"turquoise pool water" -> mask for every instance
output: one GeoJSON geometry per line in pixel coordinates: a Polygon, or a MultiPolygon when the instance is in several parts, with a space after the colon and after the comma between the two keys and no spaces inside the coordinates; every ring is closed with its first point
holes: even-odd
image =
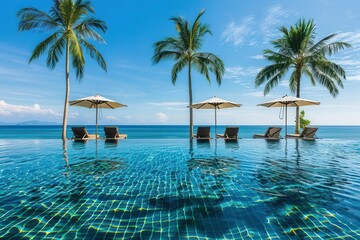
{"type": "Polygon", "coordinates": [[[242,139],[237,142],[212,141],[208,143],[194,143],[190,145],[187,139],[158,140],[130,139],[114,144],[98,141],[97,151],[95,141],[89,141],[85,144],[68,141],[65,151],[60,140],[0,140],[0,235],[2,239],[34,238],[93,239],[131,238],[140,239],[288,239],[360,239],[360,140],[321,139],[314,142],[293,140],[272,142],[262,140],[242,139]]]}

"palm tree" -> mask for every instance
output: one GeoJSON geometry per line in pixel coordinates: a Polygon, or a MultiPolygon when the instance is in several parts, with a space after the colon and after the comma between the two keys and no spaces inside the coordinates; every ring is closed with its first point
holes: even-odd
{"type": "MultiPolygon", "coordinates": [[[[168,59],[172,59],[176,61],[172,68],[171,79],[174,86],[176,82],[178,74],[181,70],[187,66],[188,72],[188,81],[189,105],[192,105],[192,77],[191,70],[193,68],[201,74],[210,82],[209,72],[213,72],[215,75],[217,83],[220,85],[225,70],[223,61],[214,54],[205,52],[199,52],[206,34],[212,34],[207,24],[201,24],[200,21],[201,16],[205,13],[203,9],[198,15],[193,24],[192,24],[180,17],[173,17],[169,19],[175,23],[178,34],[176,37],[168,37],[161,41],[156,42],[154,45],[154,50],[153,63],[158,63],[162,60],[168,59]]],[[[190,140],[193,136],[193,109],[189,107],[190,115],[190,140]]]]}
{"type": "MultiPolygon", "coordinates": [[[[301,79],[303,75],[307,76],[313,86],[319,84],[326,88],[333,97],[337,96],[339,92],[338,87],[344,88],[342,80],[346,78],[345,72],[343,68],[335,63],[327,59],[327,56],[330,56],[345,48],[350,47],[350,44],[343,42],[330,42],[337,34],[329,35],[315,43],[316,31],[316,26],[312,20],[307,21],[300,19],[296,24],[288,29],[284,26],[279,29],[282,34],[282,37],[271,42],[276,51],[268,49],[263,51],[265,58],[271,62],[271,64],[262,69],[256,77],[255,84],[258,87],[266,82],[264,90],[264,95],[268,94],[270,90],[277,86],[286,74],[290,71],[289,87],[292,93],[296,93],[296,97],[300,97],[300,93],[301,79]]],[[[299,133],[299,106],[296,109],[296,132],[299,133]]]]}
{"type": "Polygon", "coordinates": [[[47,66],[53,70],[65,51],[65,70],[66,88],[64,108],[62,136],[64,142],[66,139],[66,132],[70,84],[69,69],[71,56],[72,66],[76,71],[77,80],[83,78],[85,62],[83,48],[88,52],[91,58],[95,59],[102,69],[107,70],[106,62],[103,57],[98,51],[87,39],[89,39],[103,43],[106,43],[97,31],[99,30],[105,33],[107,29],[105,22],[91,16],[94,11],[89,1],[77,0],[54,0],[54,4],[48,14],[35,8],[23,8],[19,10],[17,14],[19,21],[19,31],[32,30],[46,30],[51,32],[50,36],[38,44],[33,51],[29,63],[38,58],[47,51],[47,66]]]}

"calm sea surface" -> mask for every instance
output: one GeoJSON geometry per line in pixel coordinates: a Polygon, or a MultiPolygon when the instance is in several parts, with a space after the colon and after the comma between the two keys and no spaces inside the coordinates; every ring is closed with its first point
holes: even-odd
{"type": "MultiPolygon", "coordinates": [[[[161,126],[147,125],[128,126],[118,126],[120,132],[128,134],[129,139],[184,139],[188,138],[189,131],[188,126],[165,125],[161,126]]],[[[0,139],[60,139],[62,128],[61,126],[0,126],[0,139]]],[[[360,139],[360,126],[318,126],[319,128],[317,135],[321,138],[352,139],[360,139]]],[[[252,138],[253,134],[258,133],[264,133],[268,126],[250,126],[240,126],[239,135],[242,138],[252,138]]],[[[95,133],[95,126],[86,126],[89,133],[95,133]]],[[[71,137],[73,134],[71,130],[71,126],[68,126],[67,137],[71,137]]],[[[223,133],[226,126],[218,126],[218,133],[223,133]]],[[[99,126],[99,135],[104,136],[103,126],[99,126]]],[[[288,133],[294,133],[294,126],[288,126],[288,133]]],[[[215,136],[214,130],[214,126],[211,126],[211,136],[215,136]]],[[[283,125],[279,127],[283,127],[282,133],[283,137],[285,133],[283,125]]],[[[196,132],[196,127],[194,127],[194,132],[196,132]]]]}
{"type": "MultiPolygon", "coordinates": [[[[200,142],[187,140],[188,128],[184,126],[119,126],[121,132],[129,134],[129,139],[113,143],[92,140],[81,142],[67,141],[64,145],[60,138],[61,126],[1,126],[0,131],[0,239],[360,239],[360,127],[338,127],[320,126],[318,135],[322,138],[316,141],[292,140],[269,141],[251,138],[252,134],[265,132],[266,126],[239,126],[241,139],[235,142],[216,141],[200,142]]],[[[86,126],[91,134],[95,131],[93,126],[86,126]]],[[[219,133],[225,129],[221,125],[219,133]]]]}

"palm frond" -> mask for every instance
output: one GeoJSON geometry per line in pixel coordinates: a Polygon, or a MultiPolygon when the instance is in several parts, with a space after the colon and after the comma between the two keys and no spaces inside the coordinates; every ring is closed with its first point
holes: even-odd
{"type": "Polygon", "coordinates": [[[85,40],[79,40],[79,43],[85,47],[87,51],[90,55],[90,57],[96,60],[99,65],[103,70],[107,71],[107,65],[104,58],[103,57],[99,51],[90,43],[85,40]]]}
{"type": "Polygon", "coordinates": [[[79,21],[81,21],[85,18],[91,13],[94,13],[94,11],[90,4],[90,2],[88,1],[83,2],[82,0],[77,0],[75,4],[73,6],[71,16],[71,23],[70,23],[72,26],[77,25],[79,21]]]}
{"type": "Polygon", "coordinates": [[[74,30],[80,38],[84,39],[89,38],[91,39],[105,44],[106,42],[96,30],[97,28],[104,32],[107,30],[106,23],[101,20],[96,19],[92,18],[87,18],[79,23],[78,25],[74,27],[74,30]]]}
{"type": "Polygon", "coordinates": [[[101,30],[104,34],[107,30],[108,29],[106,24],[103,20],[97,19],[93,17],[87,17],[76,25],[75,27],[74,25],[74,29],[78,29],[82,30],[83,29],[87,29],[88,31],[101,30]]]}
{"type": "Polygon", "coordinates": [[[293,56],[288,54],[292,54],[289,52],[275,52],[269,49],[265,49],[263,52],[264,58],[274,63],[281,63],[279,62],[285,63],[289,63],[293,61],[293,56]]]}
{"type": "Polygon", "coordinates": [[[264,90],[264,95],[267,95],[272,89],[278,85],[283,77],[286,73],[286,70],[281,70],[283,71],[278,71],[269,79],[265,85],[264,90]]]}
{"type": "Polygon", "coordinates": [[[208,25],[200,23],[201,16],[205,13],[202,10],[198,15],[193,24],[192,24],[180,17],[173,17],[169,19],[174,22],[178,33],[176,37],[168,37],[161,41],[153,43],[154,53],[152,60],[154,64],[166,59],[174,59],[176,62],[172,69],[171,79],[173,84],[175,84],[178,74],[188,63],[190,68],[193,67],[199,72],[204,75],[207,80],[210,81],[210,72],[214,72],[218,84],[221,84],[221,80],[225,70],[224,64],[220,58],[211,53],[203,53],[199,52],[203,39],[206,34],[211,34],[211,32],[208,25]]]}
{"type": "Polygon", "coordinates": [[[172,59],[176,60],[180,58],[182,55],[182,54],[176,51],[164,50],[154,54],[152,60],[154,64],[158,63],[162,60],[168,59],[172,59]]]}
{"type": "Polygon", "coordinates": [[[317,82],[326,88],[333,97],[335,97],[338,95],[339,91],[334,82],[333,83],[333,79],[317,68],[312,68],[311,70],[313,75],[317,82]]]}
{"type": "Polygon", "coordinates": [[[345,79],[345,71],[338,65],[329,61],[326,57],[335,54],[351,45],[345,42],[335,42],[329,43],[337,34],[332,34],[325,37],[315,43],[316,35],[316,25],[313,20],[299,19],[298,23],[288,28],[282,26],[279,30],[282,34],[281,38],[276,39],[271,42],[275,50],[268,49],[264,50],[264,57],[272,63],[260,71],[256,77],[255,82],[256,88],[266,82],[264,93],[265,94],[278,84],[280,76],[283,76],[283,72],[288,70],[290,67],[294,68],[289,81],[289,87],[292,92],[300,91],[299,86],[301,79],[301,74],[306,76],[310,79],[311,84],[315,86],[317,82],[328,89],[331,95],[335,96],[339,93],[336,86],[343,87],[342,79],[345,79]]]}
{"type": "Polygon", "coordinates": [[[326,55],[330,56],[337,53],[341,50],[351,47],[351,44],[349,44],[345,42],[334,42],[329,44],[328,44],[318,49],[317,53],[322,54],[320,55],[326,56],[326,55]]]}
{"type": "Polygon", "coordinates": [[[164,38],[166,39],[162,41],[159,41],[153,44],[155,54],[156,54],[164,50],[170,51],[185,52],[186,50],[178,39],[169,37],[168,38],[164,38]]]}
{"type": "Polygon", "coordinates": [[[19,20],[18,30],[21,31],[29,30],[34,29],[44,29],[49,30],[54,29],[58,27],[60,27],[56,20],[46,13],[35,8],[23,8],[18,11],[17,16],[19,20]]]}
{"type": "Polygon", "coordinates": [[[75,55],[80,58],[83,58],[82,53],[81,44],[80,46],[79,40],[76,35],[74,31],[71,28],[66,34],[66,39],[68,39],[70,43],[70,50],[73,55],[75,55]]]}
{"type": "Polygon", "coordinates": [[[305,66],[302,70],[302,71],[310,80],[310,81],[313,86],[316,86],[316,81],[313,75],[312,74],[311,70],[309,68],[305,66]]]}
{"type": "Polygon", "coordinates": [[[208,66],[205,61],[203,61],[199,58],[194,58],[193,63],[192,61],[192,65],[195,69],[196,70],[201,74],[204,75],[208,82],[210,83],[209,69],[208,66]]]}
{"type": "Polygon", "coordinates": [[[72,61],[72,66],[76,71],[76,76],[79,80],[83,77],[83,73],[85,62],[83,52],[79,41],[82,39],[78,39],[75,33],[72,29],[71,29],[64,34],[64,39],[69,42],[69,50],[72,61]]]}
{"type": "Polygon", "coordinates": [[[314,67],[314,68],[323,73],[331,79],[332,79],[332,81],[338,83],[336,84],[342,88],[343,88],[343,85],[342,78],[346,79],[345,72],[340,66],[339,66],[335,64],[328,61],[321,61],[323,62],[318,62],[314,67]]]}
{"type": "MultiPolygon", "coordinates": [[[[255,86],[258,87],[268,80],[274,79],[274,76],[278,76],[280,72],[287,72],[290,66],[288,63],[274,63],[276,64],[269,65],[263,68],[257,75],[255,81],[255,86]]],[[[271,86],[274,84],[270,84],[271,86]]]]}
{"type": "Polygon", "coordinates": [[[298,79],[297,72],[295,70],[291,73],[289,81],[289,88],[291,92],[291,93],[295,93],[297,89],[297,84],[299,77],[298,79]]]}
{"type": "Polygon", "coordinates": [[[54,69],[59,59],[62,55],[66,44],[65,38],[61,37],[50,47],[50,48],[48,52],[47,62],[47,66],[52,69],[54,69]]]}
{"type": "Polygon", "coordinates": [[[224,75],[225,71],[225,67],[223,62],[219,57],[212,53],[206,53],[202,52],[204,53],[197,53],[193,55],[193,59],[194,59],[205,64],[209,70],[215,74],[216,80],[219,86],[220,85],[221,85],[222,76],[224,75]]]}
{"type": "Polygon", "coordinates": [[[322,39],[312,46],[309,50],[310,53],[315,52],[316,52],[321,48],[327,45],[329,40],[330,40],[336,36],[336,34],[331,34],[327,36],[322,39]]]}
{"type": "Polygon", "coordinates": [[[72,61],[72,65],[76,72],[76,78],[80,80],[83,78],[84,74],[85,60],[79,56],[72,54],[71,55],[72,61]]]}
{"type": "Polygon", "coordinates": [[[185,67],[188,63],[187,59],[184,57],[181,58],[176,62],[172,68],[171,77],[172,83],[175,85],[177,78],[178,73],[185,67]]]}
{"type": "Polygon", "coordinates": [[[34,60],[38,58],[41,55],[48,49],[49,45],[56,41],[58,38],[60,33],[56,32],[55,33],[51,35],[47,38],[38,44],[33,51],[31,56],[29,62],[30,63],[34,60]]]}

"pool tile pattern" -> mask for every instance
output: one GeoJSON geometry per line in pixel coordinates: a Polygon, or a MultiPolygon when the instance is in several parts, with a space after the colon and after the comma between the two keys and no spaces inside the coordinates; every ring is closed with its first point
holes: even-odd
{"type": "Polygon", "coordinates": [[[349,141],[323,140],[311,142],[293,140],[289,141],[269,142],[261,140],[240,140],[236,142],[212,141],[208,143],[191,143],[186,140],[128,140],[113,144],[91,141],[84,143],[68,142],[64,148],[62,142],[53,140],[24,141],[20,140],[0,140],[0,239],[7,239],[214,239],[360,239],[360,141],[355,140],[349,141]]]}

